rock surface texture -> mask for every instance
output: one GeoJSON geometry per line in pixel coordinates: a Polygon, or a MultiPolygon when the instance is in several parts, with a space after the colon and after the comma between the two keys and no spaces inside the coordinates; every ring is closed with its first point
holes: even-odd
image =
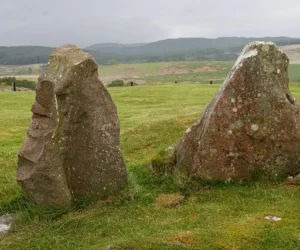
{"type": "Polygon", "coordinates": [[[275,44],[268,42],[252,42],[245,47],[229,75],[212,101],[205,110],[199,120],[186,131],[179,145],[176,157],[177,166],[186,169],[191,176],[195,176],[210,180],[246,180],[261,174],[270,179],[287,176],[294,176],[300,172],[300,107],[292,96],[288,88],[288,58],[275,44]]]}
{"type": "Polygon", "coordinates": [[[120,151],[119,130],[119,123],[116,108],[108,92],[98,78],[97,65],[93,58],[88,54],[84,53],[77,47],[73,45],[65,45],[56,49],[51,56],[46,71],[39,78],[36,90],[36,99],[32,106],[33,117],[24,143],[19,153],[17,180],[23,189],[37,204],[45,206],[52,206],[69,207],[73,199],[100,199],[118,193],[126,182],[126,171],[124,161],[120,151]]]}

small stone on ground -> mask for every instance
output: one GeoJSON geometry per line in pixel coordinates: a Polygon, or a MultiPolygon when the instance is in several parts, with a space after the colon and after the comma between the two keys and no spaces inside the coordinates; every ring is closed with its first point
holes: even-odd
{"type": "Polygon", "coordinates": [[[0,217],[0,234],[6,232],[10,229],[12,220],[13,220],[13,216],[10,214],[6,214],[1,216],[0,217]]]}
{"type": "Polygon", "coordinates": [[[264,218],[270,221],[278,221],[283,220],[279,217],[275,216],[267,216],[264,218]]]}

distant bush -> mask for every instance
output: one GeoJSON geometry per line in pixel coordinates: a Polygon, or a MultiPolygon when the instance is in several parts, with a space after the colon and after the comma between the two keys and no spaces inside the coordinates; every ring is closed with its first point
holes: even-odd
{"type": "Polygon", "coordinates": [[[3,77],[5,78],[0,78],[1,85],[4,85],[4,83],[11,86],[14,81],[17,87],[21,87],[30,89],[34,90],[36,85],[34,81],[31,81],[23,79],[17,79],[14,77],[3,77]]]}
{"type": "Polygon", "coordinates": [[[125,84],[123,80],[115,80],[110,83],[106,85],[108,86],[106,87],[120,87],[125,86],[125,84]]]}
{"type": "Polygon", "coordinates": [[[22,87],[30,89],[35,90],[36,84],[34,81],[24,80],[18,80],[17,78],[16,82],[16,86],[18,87],[22,87]]]}

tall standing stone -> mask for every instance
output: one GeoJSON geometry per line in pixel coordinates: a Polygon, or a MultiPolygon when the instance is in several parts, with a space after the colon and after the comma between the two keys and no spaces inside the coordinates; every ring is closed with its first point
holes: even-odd
{"type": "Polygon", "coordinates": [[[126,171],[124,161],[120,151],[119,124],[116,108],[108,92],[98,78],[97,65],[93,58],[88,54],[84,53],[77,47],[73,45],[65,45],[56,49],[51,56],[46,71],[39,78],[36,91],[36,99],[32,106],[33,117],[29,128],[27,137],[19,153],[19,158],[17,174],[17,179],[24,190],[37,204],[48,206],[57,206],[68,207],[73,199],[100,199],[118,193],[126,182],[126,171]]]}
{"type": "Polygon", "coordinates": [[[177,166],[186,169],[190,175],[212,180],[243,180],[262,175],[272,179],[289,175],[293,176],[300,172],[300,107],[292,96],[288,88],[288,58],[275,44],[268,42],[253,42],[246,46],[234,66],[231,72],[224,82],[221,88],[212,101],[205,110],[199,120],[188,129],[180,142],[176,156],[177,166]]]}

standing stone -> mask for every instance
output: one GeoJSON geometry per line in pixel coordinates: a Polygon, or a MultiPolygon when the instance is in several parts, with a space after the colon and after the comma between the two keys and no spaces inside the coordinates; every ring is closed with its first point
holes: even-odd
{"type": "Polygon", "coordinates": [[[54,206],[69,207],[73,199],[100,199],[118,193],[126,183],[126,171],[124,161],[120,151],[119,124],[116,108],[108,92],[98,78],[97,65],[94,59],[88,54],[84,53],[77,47],[73,45],[65,45],[58,48],[52,53],[46,70],[39,78],[36,91],[36,99],[32,106],[33,117],[29,128],[27,137],[19,153],[19,158],[17,174],[17,180],[27,194],[38,204],[45,206],[54,206]]]}
{"type": "Polygon", "coordinates": [[[288,58],[276,45],[270,42],[253,42],[246,46],[234,66],[231,72],[224,82],[221,88],[212,101],[205,110],[199,120],[186,131],[179,145],[176,157],[177,166],[186,170],[190,175],[210,180],[244,180],[261,175],[271,179],[287,176],[293,176],[300,172],[300,107],[292,96],[288,88],[288,58]]]}

